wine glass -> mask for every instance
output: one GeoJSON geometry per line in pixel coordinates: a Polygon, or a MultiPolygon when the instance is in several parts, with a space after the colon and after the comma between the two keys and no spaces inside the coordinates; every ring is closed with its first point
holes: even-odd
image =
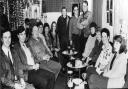
{"type": "Polygon", "coordinates": [[[73,72],[74,71],[71,70],[67,71],[69,77],[68,82],[69,83],[67,83],[69,88],[71,89],[73,86],[72,76],[73,72]]]}
{"type": "Polygon", "coordinates": [[[88,73],[82,73],[82,77],[83,79],[85,84],[87,84],[86,80],[85,82],[87,74],[88,73]]]}

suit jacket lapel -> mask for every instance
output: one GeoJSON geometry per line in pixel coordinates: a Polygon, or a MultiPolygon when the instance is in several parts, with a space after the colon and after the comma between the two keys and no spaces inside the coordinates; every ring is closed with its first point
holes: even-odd
{"type": "MultiPolygon", "coordinates": [[[[8,71],[7,75],[4,76],[11,78],[12,79],[14,79],[14,75],[16,74],[16,66],[14,65],[11,66],[10,62],[11,62],[9,58],[8,60],[8,58],[3,51],[2,49],[2,55],[4,59],[3,61],[5,61],[4,64],[5,71],[6,69],[8,71]],[[11,76],[7,76],[9,75],[10,72],[11,74],[11,76]],[[12,75],[13,75],[13,76],[12,77],[12,75]]],[[[14,56],[12,55],[12,59],[15,65],[15,63],[14,56]]],[[[11,54],[13,54],[12,52],[11,50],[11,54]]]]}
{"type": "Polygon", "coordinates": [[[27,64],[27,58],[25,53],[20,44],[19,42],[17,45],[17,48],[19,49],[17,49],[19,53],[21,61],[23,64],[27,64]]]}

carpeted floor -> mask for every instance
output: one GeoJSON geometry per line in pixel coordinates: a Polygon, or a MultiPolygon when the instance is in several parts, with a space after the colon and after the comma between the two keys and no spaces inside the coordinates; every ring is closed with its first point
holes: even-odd
{"type": "MultiPolygon", "coordinates": [[[[61,74],[59,74],[55,84],[55,88],[53,89],[69,89],[67,86],[67,75],[61,72],[59,73],[61,74]]],[[[85,85],[85,89],[89,89],[88,85],[85,85]]],[[[73,88],[72,87],[72,89],[73,89],[73,88]]]]}
{"type": "Polygon", "coordinates": [[[55,88],[53,89],[68,89],[67,84],[67,79],[66,75],[60,72],[60,75],[59,73],[58,77],[56,81],[55,88]]]}

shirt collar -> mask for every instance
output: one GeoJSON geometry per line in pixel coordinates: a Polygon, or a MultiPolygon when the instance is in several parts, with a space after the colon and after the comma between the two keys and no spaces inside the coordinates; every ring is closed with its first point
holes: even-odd
{"type": "Polygon", "coordinates": [[[2,49],[6,56],[8,56],[8,52],[10,52],[10,47],[8,48],[3,45],[2,44],[2,49]]]}

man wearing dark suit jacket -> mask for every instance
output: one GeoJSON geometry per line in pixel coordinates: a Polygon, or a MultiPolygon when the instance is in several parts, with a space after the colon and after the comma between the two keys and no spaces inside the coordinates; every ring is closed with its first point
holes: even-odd
{"type": "Polygon", "coordinates": [[[66,7],[62,7],[61,11],[62,9],[62,15],[58,18],[57,23],[57,34],[59,38],[60,47],[60,51],[61,49],[63,51],[67,49],[69,38],[69,22],[70,18],[67,14],[67,10],[66,7]]]}
{"type": "Polygon", "coordinates": [[[10,47],[11,41],[11,32],[8,30],[3,30],[1,34],[2,46],[0,50],[0,81],[2,84],[2,89],[36,89],[33,86],[29,84],[24,82],[24,81],[20,76],[20,72],[19,72],[20,70],[18,66],[19,64],[18,56],[15,50],[10,47]],[[22,79],[22,83],[21,81],[22,79]]]}
{"type": "Polygon", "coordinates": [[[28,82],[31,83],[36,87],[34,88],[41,89],[53,89],[54,87],[55,79],[55,75],[52,73],[46,70],[42,69],[39,68],[39,64],[35,63],[35,59],[34,59],[32,54],[31,52],[25,43],[26,35],[25,30],[23,26],[20,26],[18,29],[18,35],[17,35],[19,39],[19,42],[18,43],[14,45],[15,50],[16,48],[17,53],[19,56],[21,63],[21,64],[20,68],[24,70],[23,73],[24,74],[25,72],[28,76],[29,77],[24,76],[26,77],[28,82]]]}

